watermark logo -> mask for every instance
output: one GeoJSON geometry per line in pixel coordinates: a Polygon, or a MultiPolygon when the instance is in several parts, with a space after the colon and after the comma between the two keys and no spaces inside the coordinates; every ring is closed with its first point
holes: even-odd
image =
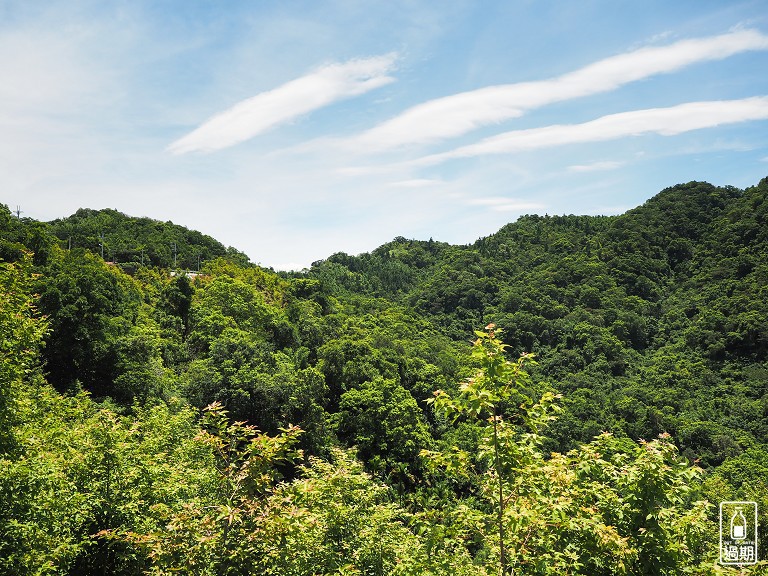
{"type": "Polygon", "coordinates": [[[756,564],[758,557],[757,510],[757,502],[745,501],[728,501],[720,503],[719,513],[720,523],[720,565],[743,565],[756,564]]]}

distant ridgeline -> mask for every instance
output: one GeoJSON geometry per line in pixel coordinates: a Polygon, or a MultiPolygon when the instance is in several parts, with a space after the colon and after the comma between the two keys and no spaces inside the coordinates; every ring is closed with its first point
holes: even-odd
{"type": "MultiPolygon", "coordinates": [[[[245,275],[269,307],[256,313],[270,350],[290,349],[305,366],[318,366],[331,390],[332,407],[349,384],[378,376],[397,379],[419,402],[430,392],[430,379],[407,374],[405,359],[388,327],[380,339],[332,352],[339,325],[374,314],[382,323],[385,310],[419,320],[413,330],[424,338],[440,336],[463,346],[477,328],[492,322],[504,329],[503,338],[513,355],[531,351],[539,360],[534,375],[565,395],[565,412],[552,427],[553,445],[564,449],[606,430],[637,439],[669,431],[687,454],[713,466],[768,438],[768,178],[745,190],[694,181],[665,189],[642,205],[619,216],[525,216],[470,245],[456,246],[441,242],[398,238],[368,253],[352,256],[338,252],[301,273],[277,273],[251,265],[245,255],[203,234],[169,222],[130,217],[114,210],[79,210],[72,216],[46,223],[15,217],[4,205],[0,213],[0,259],[18,261],[24,248],[33,252],[35,266],[63,267],[61,253],[86,250],[129,271],[152,267],[197,270],[200,262],[212,274],[245,275]],[[739,396],[727,410],[716,399],[723,389],[739,396]]],[[[179,321],[178,349],[165,345],[166,362],[186,364],[198,353],[209,354],[217,335],[230,323],[252,325],[254,319],[225,320],[246,312],[228,310],[255,296],[218,295],[223,316],[202,320],[195,306],[211,291],[194,287],[164,287],[156,306],[179,321]],[[197,337],[201,328],[215,333],[197,337]]],[[[66,357],[67,334],[61,333],[60,362],[68,367],[61,382],[98,382],[99,393],[109,395],[110,378],[120,376],[115,365],[97,378],[90,366],[83,375],[66,357]]],[[[128,324],[137,323],[138,288],[122,289],[119,277],[110,299],[113,309],[103,311],[104,318],[122,315],[128,324]]],[[[76,319],[63,296],[66,286],[42,286],[43,308],[53,319],[52,341],[57,339],[58,306],[76,319]]],[[[432,349],[430,362],[444,378],[454,377],[455,361],[437,360],[432,349]]],[[[71,255],[70,260],[90,269],[96,264],[71,255]]],[[[243,406],[256,404],[246,390],[243,406]]],[[[102,272],[82,272],[83,281],[102,272]]],[[[201,392],[199,402],[213,398],[201,392]]]]}
{"type": "Polygon", "coordinates": [[[308,275],[321,280],[337,294],[365,294],[401,303],[455,341],[466,340],[474,328],[492,322],[505,329],[504,339],[515,353],[534,352],[539,360],[536,376],[549,380],[565,397],[566,411],[551,428],[564,448],[607,429],[636,438],[651,438],[663,431],[671,432],[687,453],[713,465],[758,441],[768,441],[768,178],[745,190],[694,182],[667,188],[641,206],[619,216],[525,216],[473,244],[461,246],[399,238],[369,253],[353,256],[340,253],[314,264],[308,275]],[[739,399],[717,400],[725,390],[739,399]]]}
{"type": "Polygon", "coordinates": [[[248,257],[232,248],[227,248],[212,237],[176,224],[145,218],[131,217],[112,209],[95,210],[89,209],[79,209],[74,215],[49,222],[51,231],[65,248],[85,248],[96,254],[103,255],[104,260],[114,262],[126,268],[142,265],[193,270],[197,270],[201,262],[224,256],[233,257],[245,264],[248,257]]]}

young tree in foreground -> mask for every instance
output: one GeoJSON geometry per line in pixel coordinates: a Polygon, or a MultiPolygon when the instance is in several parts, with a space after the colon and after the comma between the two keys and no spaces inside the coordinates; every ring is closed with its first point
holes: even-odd
{"type": "Polygon", "coordinates": [[[493,323],[485,327],[487,332],[475,331],[477,337],[471,355],[481,366],[474,375],[461,385],[459,394],[455,399],[439,389],[429,401],[440,412],[456,420],[464,415],[484,421],[481,448],[481,454],[490,460],[489,473],[493,479],[497,516],[499,571],[502,575],[507,573],[508,563],[505,541],[505,509],[508,498],[505,494],[505,484],[509,483],[512,470],[521,463],[521,458],[533,454],[529,449],[525,455],[519,448],[535,448],[538,428],[554,417],[559,408],[553,403],[555,396],[548,392],[541,401],[525,412],[526,423],[532,430],[521,439],[526,443],[518,446],[514,429],[504,414],[508,408],[524,399],[521,388],[530,382],[523,365],[532,357],[523,354],[515,364],[505,357],[506,345],[496,336],[500,332],[493,323]]]}

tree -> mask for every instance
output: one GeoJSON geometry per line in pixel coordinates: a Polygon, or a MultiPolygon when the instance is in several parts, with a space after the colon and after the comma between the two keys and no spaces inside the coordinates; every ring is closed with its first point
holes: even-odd
{"type": "Polygon", "coordinates": [[[18,391],[32,379],[39,376],[39,351],[42,345],[42,340],[47,331],[47,325],[39,316],[32,296],[31,255],[24,255],[18,263],[0,262],[0,456],[12,448],[12,431],[17,411],[15,404],[18,391]]]}
{"type": "Polygon", "coordinates": [[[205,409],[201,432],[195,439],[213,455],[213,465],[217,473],[217,481],[212,492],[200,500],[183,501],[156,508],[151,522],[142,530],[111,530],[108,537],[131,543],[143,549],[151,560],[155,573],[164,574],[183,572],[205,575],[222,574],[247,574],[251,572],[263,533],[263,519],[271,517],[268,497],[282,477],[281,468],[294,462],[301,454],[294,448],[302,431],[294,426],[273,437],[262,434],[252,426],[229,422],[226,412],[220,404],[213,404],[205,409]]]}
{"type": "Polygon", "coordinates": [[[455,397],[438,389],[432,401],[436,410],[454,420],[464,418],[480,427],[478,460],[456,445],[443,452],[423,452],[433,467],[444,468],[449,475],[466,475],[466,469],[474,460],[473,476],[478,479],[479,494],[488,507],[478,507],[488,523],[478,522],[482,533],[484,525],[493,526],[495,546],[486,544],[491,557],[496,556],[498,574],[579,574],[601,576],[616,574],[673,574],[703,569],[718,549],[710,546],[709,503],[692,501],[691,490],[701,471],[680,457],[668,436],[638,444],[606,434],[567,453],[544,455],[542,429],[558,411],[553,393],[544,393],[538,403],[531,403],[522,392],[531,384],[524,368],[530,357],[524,355],[515,363],[504,358],[505,347],[495,326],[489,325],[484,332],[478,332],[472,354],[480,366],[474,376],[462,384],[455,397]]]}
{"type": "Polygon", "coordinates": [[[412,395],[395,381],[378,378],[342,394],[340,401],[336,428],[338,436],[349,444],[357,446],[359,456],[371,469],[382,472],[388,472],[400,462],[412,468],[416,465],[420,451],[430,446],[431,439],[421,411],[412,395]]]}
{"type": "MultiPolygon", "coordinates": [[[[79,383],[97,396],[111,396],[115,393],[113,382],[119,374],[116,364],[116,345],[120,338],[127,335],[137,318],[141,297],[138,285],[129,277],[91,254],[81,250],[72,250],[62,255],[61,259],[53,264],[40,279],[40,310],[49,316],[51,331],[44,352],[50,382],[61,390],[71,389],[79,383]]],[[[129,396],[118,400],[131,400],[129,396]]]]}
{"type": "Polygon", "coordinates": [[[192,304],[192,297],[194,290],[189,279],[186,275],[179,275],[170,282],[163,291],[158,308],[170,315],[177,317],[181,320],[182,328],[181,336],[184,341],[189,329],[190,312],[192,304]]]}
{"type": "Polygon", "coordinates": [[[525,459],[531,457],[530,451],[538,441],[538,429],[549,420],[558,409],[553,403],[555,396],[547,392],[540,402],[532,406],[521,415],[531,432],[522,434],[523,445],[515,445],[519,433],[505,416],[510,405],[525,399],[521,389],[530,382],[524,366],[531,356],[523,355],[515,364],[505,358],[505,350],[509,347],[498,338],[501,331],[492,323],[486,327],[486,332],[476,331],[477,337],[471,355],[481,365],[476,374],[461,385],[459,395],[453,398],[444,391],[438,390],[430,401],[438,411],[454,419],[466,416],[484,421],[481,449],[490,461],[489,466],[496,488],[495,504],[497,512],[497,520],[499,556],[499,572],[502,576],[508,573],[508,562],[505,539],[505,510],[506,506],[505,487],[510,481],[509,474],[525,459]]]}

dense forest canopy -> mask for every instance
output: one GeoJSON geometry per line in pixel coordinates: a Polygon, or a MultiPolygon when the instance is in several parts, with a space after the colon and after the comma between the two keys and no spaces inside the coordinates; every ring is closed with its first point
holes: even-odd
{"type": "Polygon", "coordinates": [[[468,246],[397,238],[367,254],[336,253],[300,272],[278,272],[253,265],[245,255],[201,233],[170,223],[88,208],[49,223],[17,217],[0,204],[0,330],[0,574],[645,574],[720,574],[717,503],[728,499],[758,502],[760,535],[768,535],[768,178],[745,190],[694,182],[665,189],[644,204],[619,216],[525,216],[468,246]]]}
{"type": "Polygon", "coordinates": [[[141,265],[196,270],[202,260],[209,260],[226,255],[239,262],[246,263],[249,259],[232,248],[227,248],[211,237],[172,223],[158,221],[146,217],[131,218],[115,210],[107,209],[102,210],[80,209],[73,215],[50,222],[50,231],[69,249],[76,247],[86,248],[96,254],[103,254],[105,260],[121,263],[125,269],[141,265]]]}

